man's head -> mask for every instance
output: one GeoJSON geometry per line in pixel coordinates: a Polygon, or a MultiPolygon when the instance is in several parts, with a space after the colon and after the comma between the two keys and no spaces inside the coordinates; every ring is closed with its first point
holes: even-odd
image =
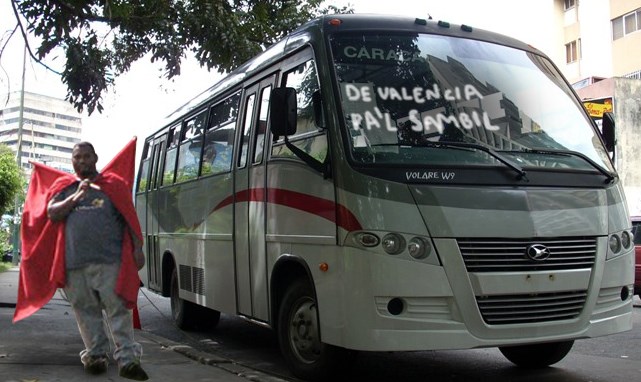
{"type": "Polygon", "coordinates": [[[72,163],[74,170],[79,177],[83,179],[92,177],[97,174],[96,164],[98,159],[97,155],[92,144],[88,142],[80,142],[74,145],[72,153],[72,163]]]}

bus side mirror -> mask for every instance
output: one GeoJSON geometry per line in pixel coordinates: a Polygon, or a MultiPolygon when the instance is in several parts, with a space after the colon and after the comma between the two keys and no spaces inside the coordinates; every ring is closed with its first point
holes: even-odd
{"type": "Polygon", "coordinates": [[[269,110],[271,125],[271,133],[277,138],[281,136],[287,136],[295,134],[297,129],[297,108],[296,89],[289,87],[282,87],[278,88],[274,88],[271,93],[269,110]]]}
{"type": "Polygon", "coordinates": [[[610,112],[603,113],[602,126],[602,132],[601,134],[606,148],[608,152],[614,152],[615,148],[616,141],[615,136],[615,124],[613,114],[610,112]]]}

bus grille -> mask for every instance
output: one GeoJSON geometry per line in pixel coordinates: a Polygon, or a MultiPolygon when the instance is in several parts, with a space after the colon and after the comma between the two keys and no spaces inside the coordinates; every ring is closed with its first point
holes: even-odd
{"type": "Polygon", "coordinates": [[[570,238],[518,239],[485,239],[481,238],[459,239],[457,241],[468,272],[499,272],[532,271],[567,270],[591,268],[594,264],[596,256],[596,238],[574,237],[570,238]],[[549,249],[550,255],[547,259],[539,261],[531,260],[526,254],[528,247],[536,244],[543,245],[549,249]]]}
{"type": "Polygon", "coordinates": [[[477,296],[477,301],[482,317],[487,324],[495,325],[536,323],[572,319],[578,317],[582,310],[587,297],[587,291],[574,291],[569,292],[517,295],[487,296],[477,296]]]}

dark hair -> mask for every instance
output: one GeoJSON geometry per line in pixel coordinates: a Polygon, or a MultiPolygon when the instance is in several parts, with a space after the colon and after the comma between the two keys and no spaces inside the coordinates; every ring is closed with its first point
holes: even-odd
{"type": "Polygon", "coordinates": [[[89,147],[94,154],[95,154],[95,150],[93,145],[90,142],[86,141],[83,141],[76,143],[73,147],[74,150],[77,147],[89,147]]]}

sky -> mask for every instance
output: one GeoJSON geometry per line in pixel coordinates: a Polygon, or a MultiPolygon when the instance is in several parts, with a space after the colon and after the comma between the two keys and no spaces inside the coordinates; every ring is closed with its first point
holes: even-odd
{"type": "MultiPolygon", "coordinates": [[[[181,75],[169,81],[163,77],[162,64],[151,64],[147,56],[132,65],[131,70],[115,80],[115,85],[103,98],[103,113],[83,114],[83,139],[93,143],[99,156],[98,169],[105,165],[134,136],[138,136],[138,156],[146,136],[159,129],[164,117],[221,79],[221,75],[215,71],[209,72],[192,59],[183,60],[181,75]]],[[[327,0],[326,4],[346,5],[350,3],[357,13],[377,13],[426,18],[430,16],[435,20],[442,20],[506,34],[526,42],[546,52],[546,37],[536,15],[545,10],[540,1],[523,2],[510,0],[451,0],[447,1],[413,0],[374,1],[370,0],[327,0]]],[[[6,102],[7,91],[20,91],[23,57],[23,41],[21,36],[15,35],[0,59],[0,102],[6,102]]],[[[25,91],[42,94],[64,99],[67,90],[58,75],[47,70],[29,58],[26,64],[25,91]]],[[[1,0],[0,5],[0,35],[3,43],[6,36],[5,31],[15,25],[15,19],[9,0],[1,0]]],[[[54,53],[45,59],[47,65],[58,70],[62,68],[63,60],[54,53]]]]}

